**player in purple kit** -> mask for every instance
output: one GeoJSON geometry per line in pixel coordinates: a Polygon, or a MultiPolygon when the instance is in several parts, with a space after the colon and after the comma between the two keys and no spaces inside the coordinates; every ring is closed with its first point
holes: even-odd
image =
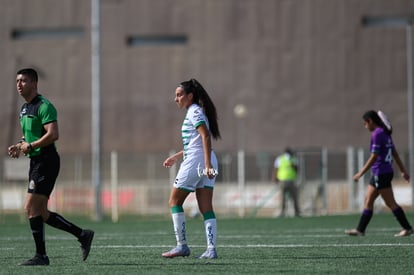
{"type": "Polygon", "coordinates": [[[393,176],[393,172],[392,163],[394,158],[399,168],[403,178],[409,182],[409,176],[404,166],[394,145],[391,137],[392,131],[391,125],[385,115],[380,111],[376,112],[371,110],[366,112],[363,116],[364,124],[365,128],[371,132],[370,157],[358,173],[354,175],[353,179],[356,183],[371,167],[372,177],[366,191],[364,207],[359,223],[356,229],[346,230],[345,233],[352,236],[364,236],[366,227],[367,227],[373,214],[373,207],[376,199],[380,194],[385,203],[392,211],[397,220],[404,229],[394,236],[399,237],[408,236],[413,233],[412,227],[408,221],[403,210],[395,200],[391,183],[393,176]]]}

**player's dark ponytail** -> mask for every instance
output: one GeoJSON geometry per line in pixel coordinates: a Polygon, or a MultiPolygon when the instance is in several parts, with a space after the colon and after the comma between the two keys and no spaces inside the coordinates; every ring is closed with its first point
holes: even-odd
{"type": "Polygon", "coordinates": [[[370,119],[376,124],[380,127],[383,128],[386,133],[390,135],[392,134],[392,129],[391,125],[385,117],[386,121],[389,125],[387,126],[377,112],[373,110],[370,110],[365,113],[364,112],[363,119],[364,121],[368,121],[370,119]]]}
{"type": "Polygon", "coordinates": [[[218,124],[218,119],[216,109],[214,104],[208,94],[200,83],[196,79],[192,78],[191,80],[185,81],[180,84],[183,88],[186,93],[192,93],[193,95],[194,103],[198,104],[199,106],[203,108],[204,112],[208,119],[211,133],[214,139],[222,138],[221,137],[218,124]]]}

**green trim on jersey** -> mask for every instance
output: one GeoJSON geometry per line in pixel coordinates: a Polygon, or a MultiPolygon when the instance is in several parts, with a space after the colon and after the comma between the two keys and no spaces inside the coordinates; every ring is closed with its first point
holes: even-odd
{"type": "Polygon", "coordinates": [[[206,123],[204,122],[206,121],[200,121],[200,122],[194,125],[194,126],[196,129],[200,126],[206,123]]]}
{"type": "MultiPolygon", "coordinates": [[[[44,125],[57,121],[57,112],[55,108],[52,103],[42,96],[38,94],[30,103],[26,103],[22,106],[20,114],[20,122],[24,138],[26,142],[31,143],[41,138],[45,134],[44,125]]],[[[36,148],[26,156],[31,157],[36,156],[41,154],[42,148],[36,148]]]]}

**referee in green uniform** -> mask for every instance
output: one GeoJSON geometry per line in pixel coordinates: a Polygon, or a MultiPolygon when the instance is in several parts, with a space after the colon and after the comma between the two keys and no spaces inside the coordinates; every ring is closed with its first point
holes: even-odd
{"type": "Polygon", "coordinates": [[[60,168],[60,157],[56,150],[55,143],[59,136],[56,110],[52,103],[38,93],[37,89],[38,77],[37,73],[33,68],[22,69],[17,72],[16,83],[17,91],[26,101],[23,105],[20,112],[20,122],[22,129],[23,137],[17,144],[9,146],[8,151],[9,156],[13,158],[18,158],[21,152],[30,159],[29,181],[27,194],[24,208],[26,212],[36,247],[36,253],[34,257],[20,264],[23,265],[49,265],[49,259],[46,253],[44,223],[56,228],[70,233],[76,237],[81,245],[82,255],[84,261],[88,257],[94,234],[93,230],[84,230],[70,222],[57,213],[49,211],[47,207],[49,197],[54,187],[60,168]]]}

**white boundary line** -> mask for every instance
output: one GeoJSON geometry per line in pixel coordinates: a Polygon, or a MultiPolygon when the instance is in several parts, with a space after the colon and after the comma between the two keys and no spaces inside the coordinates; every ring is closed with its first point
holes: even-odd
{"type": "MultiPolygon", "coordinates": [[[[414,247],[414,243],[381,243],[375,244],[376,243],[372,244],[257,244],[235,245],[218,245],[217,248],[238,248],[242,249],[249,248],[313,248],[336,247],[338,248],[343,247],[414,247]]],[[[174,245],[93,245],[93,249],[134,249],[157,248],[169,248],[174,245]]],[[[0,251],[5,251],[17,249],[14,247],[0,247],[0,251]]],[[[205,247],[205,245],[190,245],[190,247],[205,247]]]]}
{"type": "MultiPolygon", "coordinates": [[[[409,247],[414,246],[414,243],[380,243],[376,244],[320,244],[322,245],[317,244],[311,245],[313,244],[257,244],[235,245],[218,245],[217,248],[301,248],[301,247],[305,248],[309,248],[316,247],[314,248],[323,247],[409,247]]],[[[101,249],[110,248],[128,248],[132,249],[137,248],[161,248],[170,247],[174,245],[98,245],[92,247],[97,248],[103,248],[101,249]]],[[[203,247],[206,245],[188,245],[191,247],[203,247]]]]}

